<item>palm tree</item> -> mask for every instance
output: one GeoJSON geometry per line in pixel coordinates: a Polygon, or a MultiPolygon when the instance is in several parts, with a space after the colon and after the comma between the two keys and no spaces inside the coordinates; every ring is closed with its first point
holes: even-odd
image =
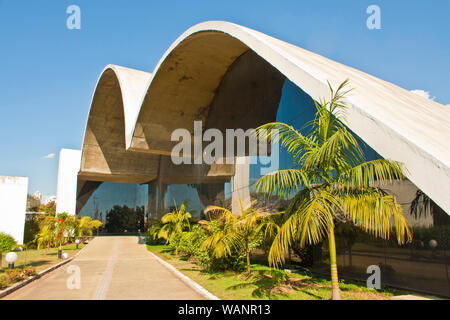
{"type": "Polygon", "coordinates": [[[217,258],[230,256],[234,250],[240,251],[243,250],[246,259],[247,275],[251,272],[250,254],[252,249],[251,245],[258,238],[262,230],[266,225],[266,231],[272,230],[268,226],[268,218],[271,214],[262,213],[258,210],[251,208],[244,210],[241,202],[240,204],[240,215],[235,215],[229,210],[225,208],[216,206],[210,206],[205,209],[205,214],[218,213],[218,217],[210,221],[202,220],[198,222],[207,230],[210,231],[210,235],[206,238],[201,247],[203,249],[212,250],[212,255],[217,258]],[[212,225],[217,222],[221,226],[216,232],[212,232],[212,225]]]}
{"type": "Polygon", "coordinates": [[[77,228],[78,237],[82,237],[87,235],[92,236],[92,223],[93,219],[92,218],[88,216],[83,216],[79,221],[77,228]]]}
{"type": "Polygon", "coordinates": [[[317,110],[315,118],[305,126],[307,135],[286,124],[278,122],[265,124],[257,129],[258,136],[272,141],[280,141],[283,148],[293,156],[294,165],[292,169],[280,170],[260,178],[255,185],[257,191],[287,199],[294,194],[286,211],[287,218],[275,238],[269,253],[269,264],[277,266],[282,264],[286,253],[294,241],[298,241],[301,247],[311,244],[316,244],[328,237],[333,299],[340,299],[336,258],[335,229],[335,219],[350,221],[367,232],[387,240],[391,231],[391,220],[393,219],[398,242],[403,243],[411,240],[411,234],[401,208],[394,196],[386,194],[380,187],[404,177],[402,164],[388,159],[365,161],[363,153],[358,141],[344,125],[346,105],[345,96],[351,91],[345,89],[349,81],[345,80],[335,92],[328,82],[331,94],[329,102],[322,99],[314,103],[317,110]]]}
{"type": "Polygon", "coordinates": [[[37,244],[38,249],[44,248],[46,252],[47,247],[55,246],[57,242],[57,225],[58,227],[57,219],[51,215],[47,215],[41,223],[39,232],[36,236],[35,240],[37,244]]]}
{"type": "Polygon", "coordinates": [[[189,219],[192,217],[190,212],[187,211],[187,201],[185,200],[182,204],[179,210],[174,200],[175,207],[173,211],[165,214],[161,219],[163,226],[159,230],[157,234],[158,238],[162,238],[166,240],[166,243],[170,243],[172,236],[176,234],[190,229],[190,224],[189,219]]]}

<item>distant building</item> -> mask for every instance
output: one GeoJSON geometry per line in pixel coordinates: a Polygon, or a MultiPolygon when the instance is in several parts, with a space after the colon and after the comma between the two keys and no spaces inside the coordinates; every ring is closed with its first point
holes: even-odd
{"type": "Polygon", "coordinates": [[[45,205],[51,202],[57,202],[57,196],[53,195],[47,196],[48,195],[43,195],[42,198],[41,203],[45,205]]]}
{"type": "Polygon", "coordinates": [[[42,194],[38,189],[33,195],[33,197],[39,200],[40,201],[42,201],[42,194]]]}
{"type": "Polygon", "coordinates": [[[29,194],[27,196],[27,204],[26,208],[27,212],[35,212],[39,210],[39,207],[41,203],[41,201],[33,195],[29,194]]]}

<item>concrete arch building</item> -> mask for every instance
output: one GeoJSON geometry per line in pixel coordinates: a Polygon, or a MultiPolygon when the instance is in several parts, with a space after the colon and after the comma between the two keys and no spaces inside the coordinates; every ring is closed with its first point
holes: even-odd
{"type": "MultiPolygon", "coordinates": [[[[327,80],[335,87],[346,78],[354,89],[348,100],[350,107],[345,124],[381,156],[403,162],[409,172],[409,179],[446,211],[450,213],[450,198],[447,193],[450,182],[450,143],[448,139],[450,110],[431,100],[425,99],[397,86],[298,47],[250,29],[228,22],[212,21],[199,24],[189,29],[178,38],[165,53],[152,74],[113,65],[107,66],[101,74],[93,98],[84,139],[78,187],[79,210],[92,192],[102,182],[152,183],[164,189],[163,185],[182,183],[192,184],[211,183],[222,184],[235,176],[236,167],[228,165],[192,165],[174,166],[168,157],[175,143],[169,138],[176,128],[186,128],[192,132],[194,120],[202,120],[206,128],[217,128],[223,131],[227,128],[253,128],[266,122],[275,120],[285,81],[291,81],[314,101],[329,95],[327,80]]],[[[208,198],[224,190],[216,187],[214,191],[201,195],[208,198]]]]}
{"type": "MultiPolygon", "coordinates": [[[[365,142],[364,150],[368,159],[383,157],[403,162],[408,170],[408,180],[388,186],[387,191],[396,195],[411,226],[419,229],[415,242],[406,248],[375,240],[366,240],[355,244],[353,250],[337,252],[341,274],[357,275],[365,279],[367,265],[384,263],[395,273],[383,273],[383,283],[450,296],[448,241],[450,228],[450,138],[450,109],[442,105],[370,75],[251,29],[227,22],[213,21],[195,25],[180,36],[165,53],[152,73],[108,64],[101,74],[93,95],[81,153],[67,150],[61,153],[58,192],[58,198],[67,198],[63,207],[72,208],[73,190],[77,190],[75,213],[92,216],[107,222],[112,211],[121,215],[126,211],[156,219],[175,202],[189,201],[189,210],[195,210],[197,218],[208,204],[231,205],[234,210],[241,199],[246,206],[256,199],[252,185],[261,175],[261,163],[249,163],[252,154],[235,152],[234,156],[245,159],[244,163],[226,164],[173,164],[170,154],[177,141],[170,141],[175,129],[186,129],[195,149],[194,121],[202,121],[201,130],[216,129],[225,136],[227,129],[249,129],[273,121],[282,121],[299,129],[314,116],[314,101],[329,96],[328,80],[334,88],[347,78],[354,89],[347,98],[348,107],[345,125],[365,142]],[[415,198],[425,203],[424,193],[432,202],[431,214],[418,217],[408,213],[415,198]],[[437,240],[437,248],[427,244],[430,239],[437,240]],[[66,178],[70,170],[74,179],[66,178]]],[[[272,152],[279,152],[277,168],[291,168],[292,162],[285,152],[272,145],[272,152]]],[[[115,230],[145,228],[144,224],[138,226],[134,225],[115,230]]]]}

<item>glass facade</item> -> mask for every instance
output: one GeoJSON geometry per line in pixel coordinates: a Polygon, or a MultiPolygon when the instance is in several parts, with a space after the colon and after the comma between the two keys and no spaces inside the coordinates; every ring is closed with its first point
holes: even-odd
{"type": "Polygon", "coordinates": [[[120,183],[103,182],[95,191],[80,211],[78,215],[81,217],[86,216],[100,220],[104,223],[102,230],[105,233],[112,233],[110,234],[120,233],[137,232],[140,228],[143,232],[147,219],[148,193],[148,185],[143,185],[120,183]]]}

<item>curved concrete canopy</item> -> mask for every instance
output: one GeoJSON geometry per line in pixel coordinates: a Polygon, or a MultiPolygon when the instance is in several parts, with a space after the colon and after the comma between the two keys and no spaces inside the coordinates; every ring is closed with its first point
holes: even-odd
{"type": "Polygon", "coordinates": [[[450,142],[448,138],[450,131],[450,110],[435,102],[416,95],[404,89],[360,71],[333,61],[293,45],[241,26],[226,22],[212,21],[199,24],[189,29],[178,38],[164,54],[147,83],[146,93],[142,100],[138,117],[134,113],[125,119],[130,122],[136,119],[135,125],[126,122],[125,146],[127,150],[158,154],[170,154],[173,145],[170,141],[170,133],[177,128],[192,128],[194,120],[205,120],[217,88],[232,63],[240,56],[249,50],[253,51],[316,100],[329,96],[327,81],[336,86],[347,78],[354,89],[348,99],[347,125],[383,157],[397,160],[405,163],[412,181],[446,211],[450,213],[450,199],[447,194],[450,183],[450,142]],[[133,135],[129,134],[129,127],[134,127],[133,135]]]}
{"type": "Polygon", "coordinates": [[[147,73],[113,65],[109,65],[103,71],[98,81],[92,101],[87,123],[82,151],[82,157],[79,175],[79,180],[145,183],[155,179],[157,175],[159,162],[159,156],[126,151],[125,144],[126,134],[131,135],[140,107],[140,102],[151,75],[147,73]]]}

